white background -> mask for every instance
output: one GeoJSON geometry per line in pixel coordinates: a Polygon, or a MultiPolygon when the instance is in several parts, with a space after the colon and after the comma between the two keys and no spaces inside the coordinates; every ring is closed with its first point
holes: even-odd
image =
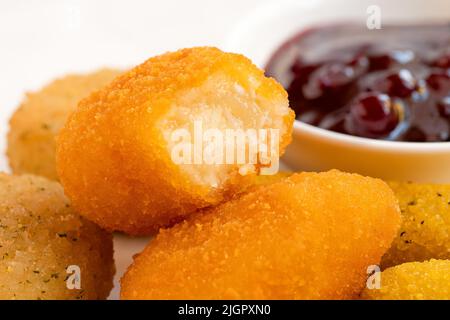
{"type": "MultiPolygon", "coordinates": [[[[238,21],[256,7],[267,1],[261,0],[177,0],[151,1],[135,0],[16,0],[12,1],[0,0],[0,154],[4,154],[8,119],[27,90],[37,90],[51,80],[68,72],[83,72],[105,66],[128,67],[139,63],[151,56],[165,51],[199,45],[209,45],[222,46],[238,21]]],[[[6,159],[0,155],[0,170],[7,170],[6,159]]]]}

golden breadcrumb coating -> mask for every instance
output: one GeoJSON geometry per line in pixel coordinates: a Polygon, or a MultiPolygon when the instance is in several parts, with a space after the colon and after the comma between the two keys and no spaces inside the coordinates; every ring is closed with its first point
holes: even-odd
{"type": "Polygon", "coordinates": [[[40,177],[30,175],[14,176],[0,174],[0,299],[105,299],[111,290],[114,272],[112,236],[78,215],[72,209],[59,184],[40,177]],[[76,269],[68,266],[79,266],[81,289],[68,289],[67,283],[73,286],[76,269]]]}
{"type": "Polygon", "coordinates": [[[196,213],[183,222],[169,229],[163,229],[137,258],[121,280],[121,299],[345,299],[357,297],[364,287],[367,276],[367,266],[379,263],[381,257],[391,244],[400,224],[400,216],[397,203],[393,193],[383,181],[334,170],[326,173],[307,173],[295,174],[278,182],[259,187],[255,191],[211,209],[196,213]]]}
{"type": "Polygon", "coordinates": [[[185,129],[194,136],[193,129],[195,121],[201,121],[204,129],[267,129],[272,128],[280,130],[279,148],[281,153],[290,141],[294,116],[293,112],[288,106],[287,93],[275,80],[265,77],[263,72],[242,55],[225,53],[216,48],[200,47],[168,53],[152,58],[116,79],[110,85],[81,101],[76,111],[71,116],[59,135],[57,151],[58,170],[64,189],[78,211],[107,230],[117,230],[134,235],[149,234],[199,209],[222,202],[244,185],[251,175],[241,176],[238,172],[243,166],[232,164],[176,164],[171,157],[174,145],[170,135],[178,129],[185,129]]]}
{"type": "Polygon", "coordinates": [[[375,300],[450,300],[450,260],[435,260],[433,259],[425,262],[411,262],[388,268],[381,273],[381,287],[378,289],[365,289],[362,294],[362,299],[375,300]]]}
{"type": "Polygon", "coordinates": [[[274,183],[282,180],[292,175],[292,172],[278,172],[277,174],[271,175],[251,175],[248,180],[246,184],[241,186],[241,190],[236,189],[232,199],[235,199],[247,193],[252,192],[257,189],[261,186],[274,183]]]}
{"type": "Polygon", "coordinates": [[[119,71],[104,69],[93,73],[84,75],[70,75],[54,81],[39,91],[27,94],[26,98],[10,119],[10,130],[8,136],[8,148],[7,153],[12,171],[17,174],[28,173],[44,176],[53,180],[57,180],[55,157],[55,139],[56,135],[64,124],[68,116],[76,107],[77,103],[91,92],[100,88],[108,83],[120,74],[119,71]]]}
{"type": "Polygon", "coordinates": [[[400,264],[406,262],[419,261],[423,261],[431,259],[450,259],[450,185],[433,185],[410,183],[393,183],[389,183],[399,200],[403,222],[398,235],[394,241],[392,246],[382,260],[382,267],[384,268],[400,264]]]}

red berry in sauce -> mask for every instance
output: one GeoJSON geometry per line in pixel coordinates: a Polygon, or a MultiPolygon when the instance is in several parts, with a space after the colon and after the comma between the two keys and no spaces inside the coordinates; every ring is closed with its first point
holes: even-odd
{"type": "Polygon", "coordinates": [[[347,84],[351,82],[354,78],[355,74],[355,70],[350,66],[344,64],[338,63],[335,63],[324,66],[319,75],[319,79],[320,83],[323,88],[336,88],[347,84]]]}
{"type": "Polygon", "coordinates": [[[356,135],[367,137],[383,137],[387,136],[395,129],[399,122],[399,115],[390,97],[385,94],[373,94],[362,94],[351,104],[346,126],[349,131],[356,135]]]}
{"type": "Polygon", "coordinates": [[[371,71],[382,70],[388,69],[392,63],[393,61],[390,55],[384,54],[380,55],[375,55],[369,56],[370,68],[371,71]]]}
{"type": "Polygon", "coordinates": [[[410,96],[416,89],[418,85],[416,80],[409,70],[405,69],[401,69],[399,72],[389,75],[385,80],[387,88],[387,93],[392,96],[405,98],[410,96]]]}
{"type": "Polygon", "coordinates": [[[450,89],[450,77],[449,73],[445,72],[438,72],[430,74],[427,78],[426,81],[429,86],[430,87],[436,91],[445,91],[447,92],[447,94],[450,89]]]}

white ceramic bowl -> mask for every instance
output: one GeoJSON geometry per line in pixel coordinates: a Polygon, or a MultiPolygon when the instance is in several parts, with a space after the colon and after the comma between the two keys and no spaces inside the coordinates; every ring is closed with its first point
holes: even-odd
{"type": "MultiPolygon", "coordinates": [[[[362,138],[336,133],[296,121],[294,127],[293,141],[282,160],[293,170],[321,171],[335,168],[346,171],[387,179],[424,182],[450,183],[450,142],[434,143],[417,143],[386,141],[362,138]]],[[[378,5],[381,10],[382,24],[397,23],[450,22],[450,0],[431,0],[423,1],[405,0],[387,1],[345,0],[321,0],[299,1],[294,0],[272,2],[261,7],[241,22],[231,33],[226,46],[227,50],[241,52],[263,67],[271,55],[284,41],[304,28],[314,25],[327,24],[331,22],[348,21],[365,24],[368,16],[366,10],[371,5],[378,5]]]]}

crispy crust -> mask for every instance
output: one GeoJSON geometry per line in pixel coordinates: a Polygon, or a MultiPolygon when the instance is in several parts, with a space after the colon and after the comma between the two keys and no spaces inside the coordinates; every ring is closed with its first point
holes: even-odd
{"type": "Polygon", "coordinates": [[[382,260],[382,267],[385,268],[401,264],[406,262],[421,261],[432,259],[450,259],[450,185],[440,185],[409,183],[390,182],[389,184],[394,191],[399,200],[402,217],[402,225],[396,238],[391,247],[382,260]]]}
{"type": "Polygon", "coordinates": [[[81,217],[73,211],[59,184],[40,177],[30,175],[14,176],[0,174],[0,299],[105,299],[112,288],[115,269],[113,259],[113,247],[112,236],[91,222],[81,217]],[[75,265],[80,268],[81,288],[68,289],[66,280],[69,275],[67,268],[75,265]]]}
{"type": "Polygon", "coordinates": [[[53,180],[58,180],[55,159],[55,137],[66,121],[68,116],[76,107],[79,100],[110,82],[122,72],[114,70],[103,69],[86,75],[69,75],[56,80],[37,92],[29,93],[10,119],[10,129],[8,133],[8,145],[7,154],[12,171],[16,174],[30,173],[46,177],[53,180]]]}
{"type": "MultiPolygon", "coordinates": [[[[235,170],[229,174],[227,182],[217,188],[194,183],[171,159],[162,132],[158,125],[180,95],[193,88],[198,88],[215,74],[225,75],[248,91],[254,90],[257,101],[267,100],[287,105],[287,94],[275,80],[268,78],[246,58],[240,55],[225,53],[215,48],[202,47],[181,50],[152,58],[118,78],[105,88],[83,100],[67,122],[58,139],[57,162],[62,184],[76,208],[88,218],[109,230],[118,230],[134,235],[153,233],[160,227],[176,221],[198,209],[216,204],[226,199],[228,194],[233,194],[233,186],[244,183],[247,178],[241,178],[235,170]]],[[[276,116],[282,121],[284,133],[280,139],[281,154],[290,141],[294,114],[290,110],[287,114],[276,116]]]]}
{"type": "Polygon", "coordinates": [[[357,297],[365,285],[367,266],[379,263],[382,254],[387,250],[399,227],[400,217],[397,202],[391,190],[380,180],[332,171],[326,173],[309,173],[295,174],[278,182],[262,186],[239,198],[212,209],[197,213],[171,229],[163,230],[134,261],[121,281],[121,298],[126,299],[347,299],[357,297]]]}

